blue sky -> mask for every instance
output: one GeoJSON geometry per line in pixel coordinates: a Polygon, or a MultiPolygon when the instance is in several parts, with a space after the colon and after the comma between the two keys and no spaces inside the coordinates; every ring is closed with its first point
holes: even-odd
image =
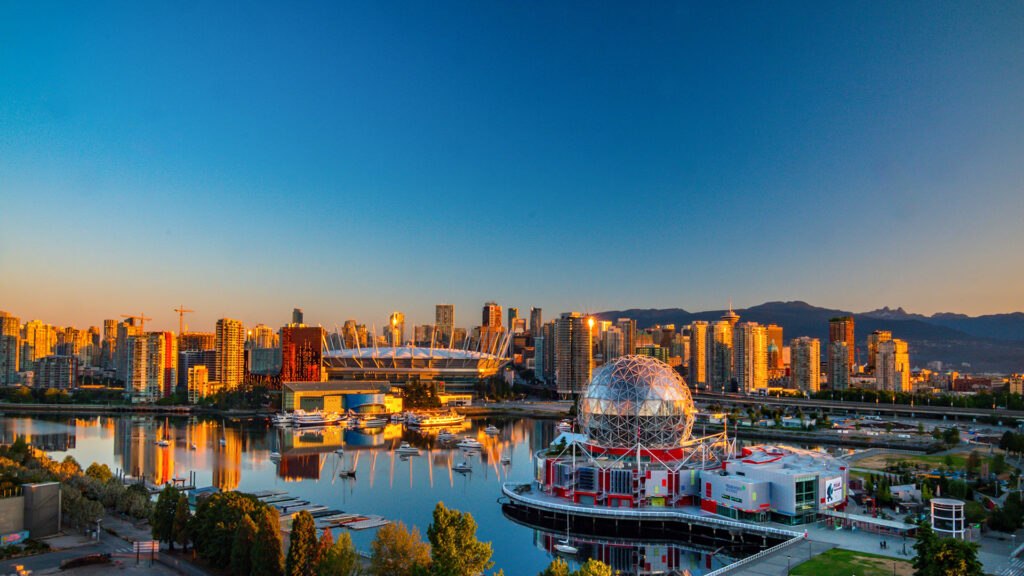
{"type": "Polygon", "coordinates": [[[1020,310],[1024,235],[1024,5],[1018,2],[960,3],[650,3],[639,8],[621,3],[92,3],[0,2],[0,307],[27,317],[88,326],[122,313],[145,311],[158,327],[176,327],[176,305],[194,307],[193,328],[209,328],[218,316],[280,325],[294,305],[306,308],[308,320],[329,325],[351,317],[380,326],[392,310],[404,310],[412,323],[430,320],[435,302],[454,302],[458,324],[476,323],[482,302],[559,311],[676,306],[696,310],[792,299],[859,311],[890,305],[920,312],[994,313],[1020,310]]]}

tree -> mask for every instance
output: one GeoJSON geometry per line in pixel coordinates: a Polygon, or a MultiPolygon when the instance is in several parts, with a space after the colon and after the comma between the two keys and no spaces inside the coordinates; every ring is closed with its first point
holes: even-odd
{"type": "Polygon", "coordinates": [[[303,510],[296,514],[293,520],[289,546],[286,561],[286,568],[285,572],[287,576],[313,576],[316,559],[317,544],[313,516],[307,511],[303,510]]]}
{"type": "Polygon", "coordinates": [[[251,554],[252,563],[251,576],[284,576],[283,568],[284,560],[282,550],[282,544],[278,514],[275,510],[266,507],[256,514],[258,530],[251,554]]]}
{"type": "MultiPolygon", "coordinates": [[[[361,565],[361,560],[352,543],[351,538],[347,532],[343,532],[337,541],[330,544],[327,548],[322,550],[314,573],[318,576],[359,576],[363,573],[361,565]]],[[[328,541],[330,540],[330,530],[325,530],[328,541]]],[[[325,538],[321,537],[321,543],[325,542],[325,538]]]]}
{"type": "Polygon", "coordinates": [[[965,468],[968,474],[968,475],[972,475],[978,470],[980,463],[980,457],[977,452],[973,451],[968,455],[965,464],[965,468]]]}
{"type": "Polygon", "coordinates": [[[945,576],[984,576],[981,562],[977,558],[978,545],[961,539],[946,538],[939,541],[933,550],[933,555],[929,562],[936,575],[941,574],[945,576]]]}
{"type": "Polygon", "coordinates": [[[919,422],[918,425],[917,430],[917,434],[920,435],[924,435],[925,433],[925,428],[923,423],[919,422]]]}
{"type": "Polygon", "coordinates": [[[938,539],[931,527],[927,522],[922,522],[919,526],[917,533],[917,541],[914,545],[915,555],[912,564],[915,576],[932,576],[934,573],[931,566],[932,559],[932,555],[938,539]]]}
{"type": "Polygon", "coordinates": [[[557,558],[551,562],[546,569],[538,574],[538,576],[570,576],[570,570],[568,564],[560,558],[557,558]]]}
{"type": "Polygon", "coordinates": [[[581,566],[580,569],[573,573],[572,576],[612,576],[612,572],[610,567],[602,562],[594,559],[588,559],[586,563],[581,566]]]}
{"type": "Polygon", "coordinates": [[[993,473],[998,475],[1003,473],[1007,467],[1004,454],[996,454],[993,458],[990,464],[990,471],[993,473]]]}
{"type": "Polygon", "coordinates": [[[409,529],[400,521],[381,527],[371,545],[370,572],[377,576],[413,576],[419,571],[429,566],[431,562],[430,549],[429,545],[423,542],[416,528],[409,529]]]}
{"type": "Polygon", "coordinates": [[[177,502],[173,524],[173,541],[187,549],[191,537],[190,526],[192,517],[188,501],[188,497],[185,493],[181,493],[177,502]]]}
{"type": "Polygon", "coordinates": [[[192,539],[199,554],[208,560],[213,567],[220,569],[229,566],[235,532],[243,516],[250,516],[256,521],[256,512],[265,506],[254,497],[236,492],[226,492],[209,495],[199,501],[193,523],[192,539]]]}
{"type": "Polygon", "coordinates": [[[250,574],[252,570],[252,552],[258,530],[257,526],[249,516],[243,516],[239,522],[235,532],[231,548],[230,557],[230,568],[233,573],[242,576],[250,574]]]}
{"type": "Polygon", "coordinates": [[[173,551],[175,538],[174,525],[178,501],[181,494],[179,490],[173,486],[167,485],[161,492],[152,513],[151,522],[151,529],[153,538],[159,541],[168,543],[173,551]]]}
{"type": "Polygon", "coordinates": [[[109,467],[105,464],[92,463],[85,471],[86,476],[97,480],[104,483],[109,481],[114,477],[109,467]]]}
{"type": "Polygon", "coordinates": [[[471,514],[447,508],[439,501],[433,512],[433,522],[428,526],[427,536],[431,545],[432,573],[438,576],[469,576],[479,574],[493,566],[491,545],[477,540],[475,536],[476,524],[471,514]]]}

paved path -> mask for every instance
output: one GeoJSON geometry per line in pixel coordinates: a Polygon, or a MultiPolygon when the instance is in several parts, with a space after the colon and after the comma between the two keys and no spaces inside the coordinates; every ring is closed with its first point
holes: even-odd
{"type": "Polygon", "coordinates": [[[738,574],[758,576],[788,576],[790,569],[836,546],[834,544],[809,540],[804,540],[798,543],[778,551],[762,558],[756,562],[738,568],[734,573],[738,574]]]}

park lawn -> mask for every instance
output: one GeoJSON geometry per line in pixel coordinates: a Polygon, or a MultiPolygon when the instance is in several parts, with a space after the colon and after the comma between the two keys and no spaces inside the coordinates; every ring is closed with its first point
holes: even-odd
{"type": "Polygon", "coordinates": [[[913,568],[910,562],[873,554],[846,550],[835,548],[800,564],[790,571],[790,576],[822,576],[826,575],[881,576],[889,576],[893,574],[893,563],[895,562],[895,575],[900,576],[913,576],[913,568]]]}
{"type": "MultiPolygon", "coordinates": [[[[890,464],[894,465],[904,461],[912,465],[917,464],[922,464],[931,469],[942,467],[947,456],[933,455],[914,455],[894,453],[880,453],[864,459],[857,462],[856,467],[873,469],[881,471],[885,470],[890,464]]],[[[963,452],[950,455],[953,470],[964,470],[969,452],[963,452]]],[[[975,450],[980,458],[980,463],[991,462],[991,456],[979,450],[975,450]]]]}

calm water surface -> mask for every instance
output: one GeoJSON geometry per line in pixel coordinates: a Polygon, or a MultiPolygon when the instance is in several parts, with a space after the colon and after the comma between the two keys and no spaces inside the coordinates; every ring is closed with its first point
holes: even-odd
{"type": "MultiPolygon", "coordinates": [[[[375,514],[417,527],[423,537],[437,501],[472,514],[478,524],[477,538],[493,543],[495,569],[503,568],[507,575],[534,575],[551,562],[554,539],[563,536],[524,526],[505,517],[497,500],[503,482],[525,482],[531,480],[533,452],[547,446],[555,436],[555,421],[524,418],[477,418],[466,424],[459,436],[471,436],[485,445],[479,453],[468,457],[458,449],[438,446],[433,436],[421,434],[396,423],[370,432],[336,427],[298,432],[274,428],[264,419],[241,421],[142,416],[30,417],[0,415],[0,434],[7,443],[20,435],[58,460],[70,453],[83,467],[95,461],[160,484],[195,473],[197,486],[215,486],[223,490],[257,491],[275,489],[328,508],[363,514],[375,514]],[[405,458],[393,453],[403,440],[421,449],[420,455],[405,458]],[[466,461],[473,467],[468,475],[452,471],[451,466],[466,461]],[[355,467],[356,479],[339,478],[339,470],[355,467]],[[495,438],[484,434],[489,423],[502,429],[495,438]],[[282,454],[279,463],[270,459],[271,451],[282,454]],[[501,456],[510,456],[512,464],[500,465],[501,456]],[[163,438],[171,444],[167,448],[154,444],[163,438]],[[334,452],[343,447],[344,456],[334,452]]],[[[613,541],[581,537],[577,544],[582,558],[596,557],[629,574],[701,574],[729,563],[731,559],[665,542],[613,541]]],[[[376,530],[350,532],[357,547],[368,551],[376,530]]]]}

